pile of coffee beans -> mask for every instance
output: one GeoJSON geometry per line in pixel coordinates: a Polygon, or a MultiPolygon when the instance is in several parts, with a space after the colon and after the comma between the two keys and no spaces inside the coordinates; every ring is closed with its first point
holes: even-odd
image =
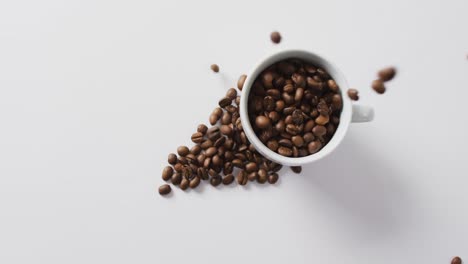
{"type": "Polygon", "coordinates": [[[256,134],[263,143],[271,150],[288,157],[302,157],[316,153],[327,144],[334,134],[339,124],[343,101],[338,85],[325,70],[321,68],[299,59],[287,59],[274,64],[265,69],[255,80],[248,101],[248,107],[249,119],[256,134]]]}
{"type": "MultiPolygon", "coordinates": [[[[273,184],[278,181],[278,172],[283,166],[267,159],[257,152],[244,133],[239,112],[240,97],[236,88],[230,88],[224,97],[219,100],[218,105],[209,116],[210,127],[200,124],[190,138],[194,144],[190,149],[186,146],[177,147],[177,154],[173,153],[169,154],[167,160],[169,165],[162,170],[162,179],[171,183],[183,190],[196,188],[204,181],[209,182],[212,186],[227,185],[236,182],[240,185],[245,185],[249,182],[255,181],[261,184],[268,183],[273,184]]],[[[171,188],[167,183],[159,187],[160,195],[166,195],[171,192],[171,188]]],[[[242,75],[239,79],[238,86],[241,91],[247,75],[242,75]]]]}
{"type": "Polygon", "coordinates": [[[386,89],[385,83],[391,80],[395,77],[396,73],[396,69],[393,67],[388,67],[378,71],[377,76],[378,74],[378,79],[374,80],[371,85],[372,89],[379,94],[381,94],[385,93],[386,89]]]}

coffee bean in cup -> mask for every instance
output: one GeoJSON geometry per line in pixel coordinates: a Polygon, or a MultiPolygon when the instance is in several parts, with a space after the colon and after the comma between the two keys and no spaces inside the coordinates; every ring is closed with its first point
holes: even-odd
{"type": "Polygon", "coordinates": [[[258,138],[271,150],[288,157],[302,157],[316,153],[329,142],[340,122],[334,123],[330,121],[334,119],[339,120],[342,108],[342,94],[337,84],[333,79],[324,69],[297,58],[292,58],[275,63],[266,68],[254,81],[248,100],[248,108],[249,120],[258,138]]]}

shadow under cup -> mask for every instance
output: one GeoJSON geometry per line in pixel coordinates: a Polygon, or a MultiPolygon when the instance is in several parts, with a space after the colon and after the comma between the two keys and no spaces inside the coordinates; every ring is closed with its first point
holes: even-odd
{"type": "Polygon", "coordinates": [[[266,158],[280,164],[288,166],[299,166],[307,164],[323,158],[330,153],[340,144],[346,133],[351,121],[352,113],[351,100],[342,92],[348,90],[348,85],[341,71],[335,66],[321,56],[311,52],[302,50],[285,50],[268,56],[260,61],[247,76],[242,92],[240,107],[240,113],[242,125],[245,133],[250,142],[254,145],[255,149],[259,152],[266,158]],[[248,112],[248,100],[252,85],[260,73],[271,65],[287,59],[299,59],[307,62],[313,65],[324,69],[335,81],[339,86],[343,104],[340,117],[340,122],[334,134],[330,140],[322,149],[315,153],[304,157],[289,157],[283,156],[271,150],[265,145],[260,140],[255,133],[250,123],[248,112]]]}

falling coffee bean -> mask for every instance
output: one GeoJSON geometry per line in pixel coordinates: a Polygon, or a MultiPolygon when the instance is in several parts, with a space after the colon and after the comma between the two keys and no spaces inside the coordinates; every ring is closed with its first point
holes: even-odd
{"type": "Polygon", "coordinates": [[[396,69],[393,67],[388,67],[383,69],[379,71],[378,70],[378,75],[379,79],[385,82],[392,80],[395,77],[396,73],[396,69]]]}
{"type": "Polygon", "coordinates": [[[386,89],[383,81],[378,79],[379,80],[374,80],[371,85],[371,86],[375,92],[376,91],[378,94],[382,94],[385,93],[386,89]]]}
{"type": "Polygon", "coordinates": [[[166,195],[170,193],[171,191],[171,187],[167,184],[163,184],[165,185],[161,185],[158,190],[160,195],[166,195]]]}
{"type": "Polygon", "coordinates": [[[281,36],[279,32],[275,31],[271,33],[270,38],[273,43],[278,44],[281,42],[281,36]]]}
{"type": "Polygon", "coordinates": [[[351,88],[352,89],[348,89],[347,93],[349,98],[352,100],[357,101],[359,100],[358,90],[351,88]]]}
{"type": "Polygon", "coordinates": [[[216,64],[212,64],[210,67],[210,68],[213,72],[218,73],[219,71],[219,66],[216,64]]]}

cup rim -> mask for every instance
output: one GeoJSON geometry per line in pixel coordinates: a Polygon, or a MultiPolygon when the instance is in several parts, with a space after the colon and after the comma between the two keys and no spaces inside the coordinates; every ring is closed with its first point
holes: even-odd
{"type": "Polygon", "coordinates": [[[270,54],[259,61],[248,74],[243,87],[240,105],[240,115],[243,129],[250,143],[254,145],[255,149],[259,152],[266,158],[280,164],[290,166],[298,166],[313,162],[326,156],[332,152],[341,142],[344,137],[351,122],[352,112],[351,100],[345,94],[349,87],[343,74],[336,66],[319,54],[305,50],[295,49],[288,49],[270,54]],[[259,74],[266,68],[274,63],[284,60],[290,58],[298,58],[312,63],[325,69],[333,78],[340,88],[343,104],[340,117],[340,122],[332,138],[322,149],[315,153],[304,157],[289,157],[283,156],[269,149],[257,136],[253,130],[248,117],[248,96],[254,81],[259,74]]]}

